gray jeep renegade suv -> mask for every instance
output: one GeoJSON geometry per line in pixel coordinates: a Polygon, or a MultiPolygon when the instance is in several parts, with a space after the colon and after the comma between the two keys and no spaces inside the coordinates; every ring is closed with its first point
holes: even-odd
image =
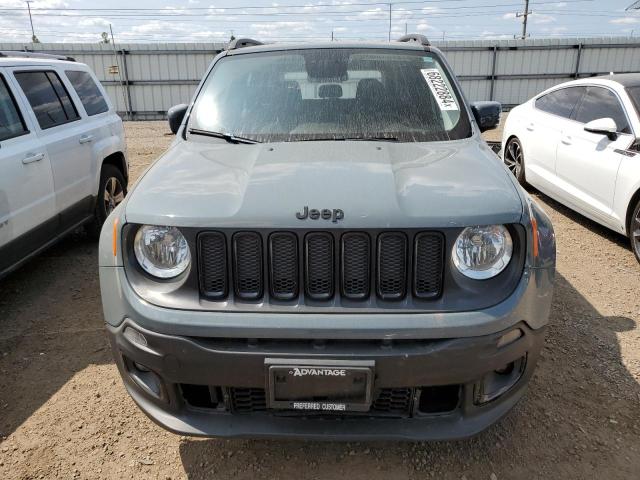
{"type": "Polygon", "coordinates": [[[214,59],[190,105],[172,108],[168,117],[178,136],[170,148],[144,175],[103,227],[100,249],[100,278],[107,329],[115,358],[127,390],[142,410],[161,426],[185,435],[359,439],[447,439],[476,434],[503,416],[521,398],[538,360],[550,309],[555,263],[555,241],[551,223],[481,138],[480,130],[497,125],[499,106],[488,102],[468,105],[442,54],[419,35],[386,44],[263,45],[249,40],[238,41],[214,59]]]}

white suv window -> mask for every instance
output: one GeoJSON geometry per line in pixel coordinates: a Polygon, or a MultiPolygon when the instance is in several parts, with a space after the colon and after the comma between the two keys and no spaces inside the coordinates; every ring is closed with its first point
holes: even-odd
{"type": "Polygon", "coordinates": [[[93,116],[108,111],[108,106],[104,98],[95,82],[89,73],[84,71],[73,71],[69,70],[65,72],[74,89],[78,95],[88,115],[93,116]]]}
{"type": "Polygon", "coordinates": [[[0,142],[12,138],[28,133],[26,126],[10,91],[3,76],[0,74],[0,142]]]}
{"type": "Polygon", "coordinates": [[[15,77],[26,96],[35,114],[39,124],[43,130],[63,124],[71,122],[80,118],[76,109],[64,86],[55,72],[51,71],[24,71],[15,73],[15,77]]]}

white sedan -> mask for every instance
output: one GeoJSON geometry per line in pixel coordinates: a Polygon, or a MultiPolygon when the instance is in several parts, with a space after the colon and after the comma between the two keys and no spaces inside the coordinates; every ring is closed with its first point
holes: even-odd
{"type": "Polygon", "coordinates": [[[512,110],[506,122],[502,142],[504,162],[523,185],[529,184],[568,207],[605,226],[629,237],[636,259],[640,260],[640,73],[615,75],[578,80],[555,86],[512,110]]]}

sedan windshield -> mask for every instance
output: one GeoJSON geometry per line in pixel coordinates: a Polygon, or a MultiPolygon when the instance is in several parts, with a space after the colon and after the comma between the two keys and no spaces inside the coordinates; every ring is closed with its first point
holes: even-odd
{"type": "Polygon", "coordinates": [[[194,132],[213,132],[217,134],[261,142],[317,141],[326,140],[366,140],[416,142],[454,140],[471,136],[471,128],[460,94],[436,55],[422,51],[330,48],[278,51],[274,52],[230,55],[218,60],[196,100],[188,128],[194,132]]]}

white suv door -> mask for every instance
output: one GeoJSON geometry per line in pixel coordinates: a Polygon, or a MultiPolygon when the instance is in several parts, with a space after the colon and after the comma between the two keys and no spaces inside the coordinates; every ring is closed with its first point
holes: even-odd
{"type": "Polygon", "coordinates": [[[90,144],[94,139],[89,131],[89,127],[80,114],[61,78],[62,74],[54,68],[14,68],[14,75],[32,109],[37,124],[38,136],[46,146],[51,161],[56,199],[56,209],[60,216],[60,229],[65,230],[84,220],[92,213],[96,189],[94,172],[95,164],[93,149],[90,144]]]}
{"type": "Polygon", "coordinates": [[[4,69],[0,68],[0,274],[26,256],[45,244],[54,236],[57,229],[57,220],[52,173],[48,154],[45,146],[36,135],[29,115],[24,114],[28,109],[16,92],[16,86],[4,69]]]}
{"type": "Polygon", "coordinates": [[[589,86],[581,102],[574,113],[574,121],[569,123],[563,128],[558,148],[556,169],[559,183],[565,194],[566,200],[577,209],[589,216],[595,217],[605,224],[613,224],[615,229],[621,222],[613,219],[613,203],[618,169],[624,156],[615,150],[626,150],[634,140],[627,115],[616,93],[608,88],[600,86],[589,86]],[[616,123],[619,132],[616,139],[611,139],[604,135],[584,131],[585,124],[594,120],[611,117],[616,123]]]}

